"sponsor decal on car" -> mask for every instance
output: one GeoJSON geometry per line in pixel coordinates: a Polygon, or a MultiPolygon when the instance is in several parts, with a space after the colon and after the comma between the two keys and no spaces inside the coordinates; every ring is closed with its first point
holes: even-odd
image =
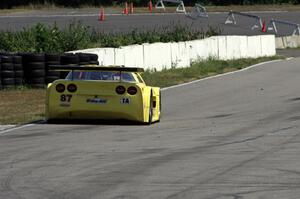
{"type": "Polygon", "coordinates": [[[91,99],[87,99],[86,101],[87,103],[102,104],[106,104],[107,102],[107,100],[105,99],[98,98],[95,98],[91,99]]]}

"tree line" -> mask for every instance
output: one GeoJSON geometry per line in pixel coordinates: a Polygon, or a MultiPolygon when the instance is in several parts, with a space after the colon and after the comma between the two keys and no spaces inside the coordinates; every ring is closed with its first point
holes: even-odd
{"type": "MultiPolygon", "coordinates": [[[[149,2],[149,0],[1,0],[0,5],[0,9],[17,7],[17,6],[40,5],[48,4],[53,5],[67,7],[74,7],[87,6],[85,5],[92,6],[101,6],[118,5],[122,4],[127,1],[128,2],[133,2],[137,6],[146,6],[149,2]]],[[[200,3],[204,5],[241,5],[262,4],[299,4],[300,0],[230,0],[226,1],[222,0],[183,0],[186,6],[193,5],[196,3],[200,3]]],[[[152,0],[153,4],[158,0],[152,0]]]]}

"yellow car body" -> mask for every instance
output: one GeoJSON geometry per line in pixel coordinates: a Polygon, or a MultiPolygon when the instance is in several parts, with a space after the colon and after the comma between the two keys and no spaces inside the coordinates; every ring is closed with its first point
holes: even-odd
{"type": "Polygon", "coordinates": [[[160,120],[161,108],[161,104],[160,87],[155,87],[147,86],[140,75],[143,69],[139,68],[111,67],[89,66],[67,67],[53,66],[52,69],[57,70],[72,70],[66,79],[60,79],[48,84],[46,98],[46,119],[47,121],[59,119],[92,119],[115,120],[121,119],[140,122],[149,124],[160,120]],[[103,74],[105,73],[114,74],[119,73],[119,79],[115,80],[97,80],[85,78],[74,78],[75,74],[94,75],[103,74]],[[125,81],[120,78],[124,75],[131,78],[130,81],[125,81]]]}

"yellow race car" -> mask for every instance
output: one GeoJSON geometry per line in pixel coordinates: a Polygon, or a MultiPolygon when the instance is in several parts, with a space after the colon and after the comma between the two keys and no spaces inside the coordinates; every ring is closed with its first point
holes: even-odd
{"type": "Polygon", "coordinates": [[[66,71],[70,71],[66,78],[57,80],[47,85],[46,106],[46,121],[61,119],[93,119],[116,120],[122,119],[150,124],[160,120],[161,108],[161,101],[160,88],[147,86],[139,73],[145,71],[141,68],[131,68],[119,66],[112,66],[108,67],[98,66],[51,66],[50,70],[66,71]]]}

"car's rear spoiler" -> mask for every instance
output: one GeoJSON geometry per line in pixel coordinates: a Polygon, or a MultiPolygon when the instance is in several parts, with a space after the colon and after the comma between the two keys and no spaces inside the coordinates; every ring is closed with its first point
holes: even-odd
{"type": "Polygon", "coordinates": [[[142,68],[133,67],[115,66],[79,66],[81,65],[75,66],[57,65],[50,65],[49,68],[49,70],[62,71],[110,71],[127,72],[144,72],[144,69],[142,68]]]}

